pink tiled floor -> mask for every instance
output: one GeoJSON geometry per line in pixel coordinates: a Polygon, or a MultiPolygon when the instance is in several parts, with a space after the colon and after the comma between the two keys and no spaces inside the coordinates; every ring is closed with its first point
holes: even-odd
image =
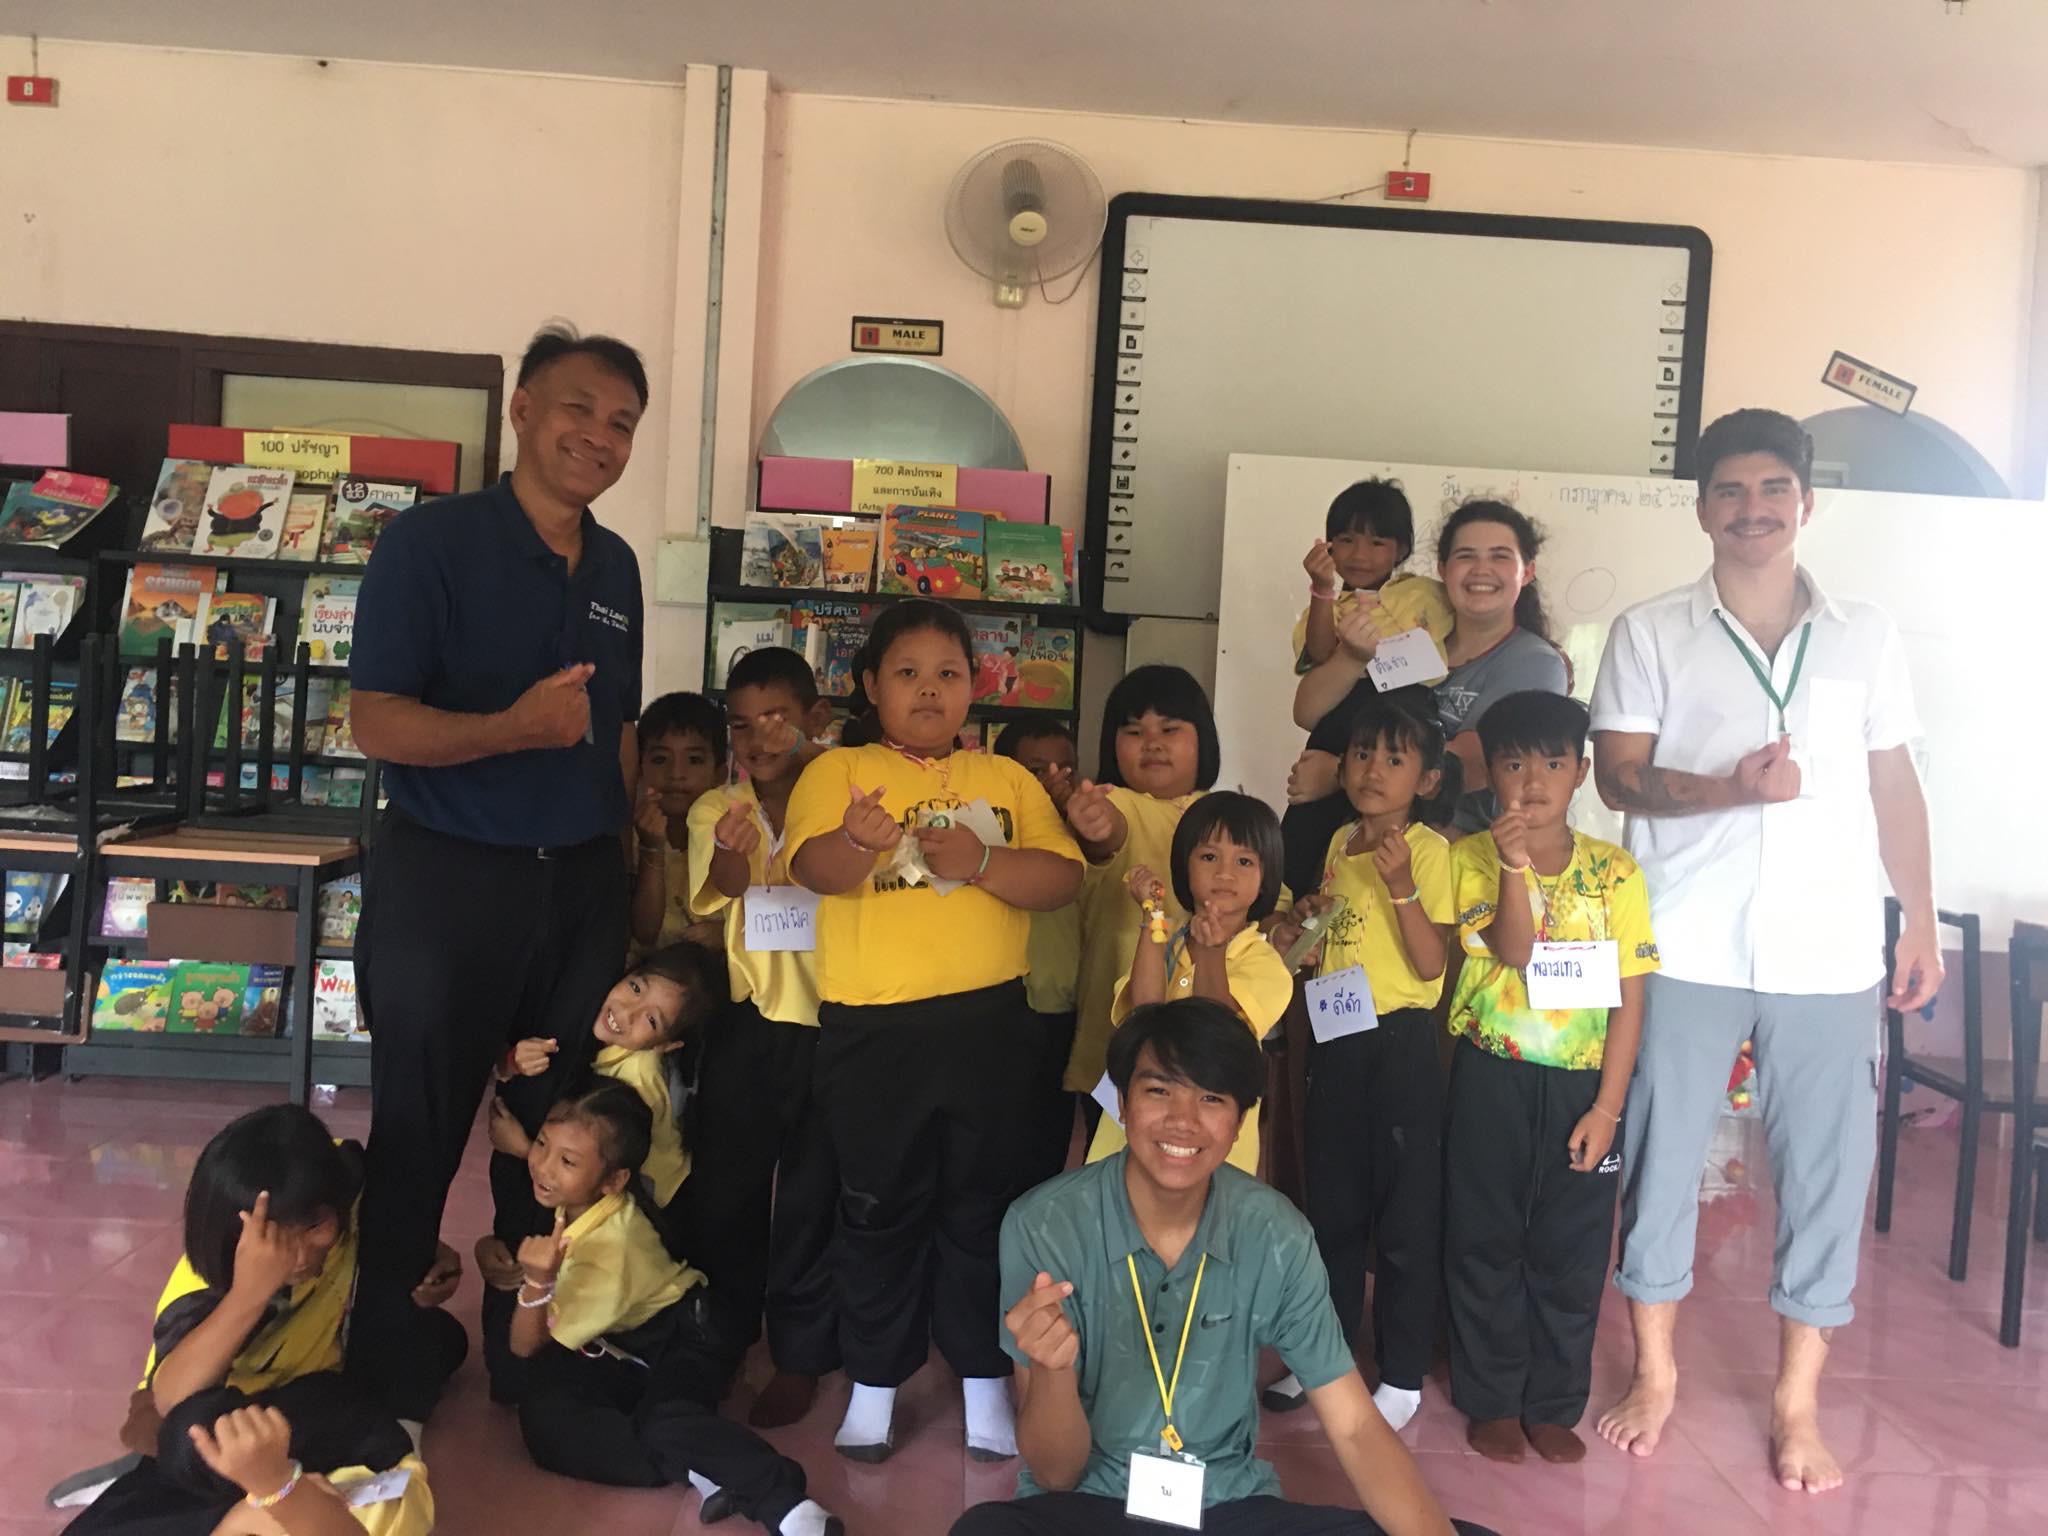
{"type": "MultiPolygon", "coordinates": [[[[1658,1536],[1751,1536],[1761,1532],[1963,1536],[2048,1529],[2048,1249],[2033,1250],[2025,1348],[2006,1352],[1995,1339],[2004,1203],[2002,1160],[1987,1150],[1981,1174],[1969,1281],[1956,1286],[1944,1274],[1955,1148],[1950,1135],[1908,1132],[1893,1234],[1866,1234],[1858,1322],[1837,1337],[1827,1405],[1832,1442],[1852,1472],[1847,1489],[1819,1499],[1780,1492],[1766,1474],[1763,1447],[1776,1325],[1764,1306],[1771,1249],[1771,1205],[1758,1138],[1735,1126],[1710,1183],[1727,1191],[1704,1208],[1697,1290],[1680,1315],[1681,1359],[1688,1372],[1674,1429],[1653,1461],[1636,1463],[1596,1443],[1580,1468],[1495,1467],[1465,1450],[1461,1423],[1436,1383],[1407,1438],[1447,1508],[1513,1536],[1651,1532],[1658,1536]]],[[[48,1536],[64,1523],[39,1503],[45,1487],[65,1473],[107,1457],[147,1340],[149,1304],[175,1256],[182,1184],[202,1143],[230,1115],[264,1101],[267,1093],[216,1085],[0,1082],[0,1459],[0,1536],[48,1536]]],[[[430,1428],[426,1446],[446,1530],[456,1536],[511,1530],[649,1536],[699,1531],[690,1493],[607,1491],[552,1478],[525,1462],[509,1412],[489,1406],[473,1359],[430,1428]]],[[[816,1496],[847,1517],[853,1536],[940,1534],[965,1503],[1008,1495],[1014,1470],[964,1460],[958,1394],[937,1364],[914,1377],[902,1396],[901,1449],[885,1467],[858,1467],[833,1455],[829,1442],[845,1388],[835,1380],[808,1421],[773,1438],[808,1467],[816,1496]]],[[[1261,1444],[1294,1497],[1349,1503],[1348,1491],[1310,1415],[1266,1419],[1261,1444]]],[[[1624,1311],[1610,1292],[1595,1357],[1595,1405],[1611,1400],[1625,1380],[1629,1355],[1624,1311]]],[[[448,1236],[464,1253],[488,1214],[481,1156],[474,1154],[449,1207],[448,1236]]],[[[366,1097],[351,1091],[323,1110],[342,1133],[364,1133],[366,1097]]],[[[757,1356],[732,1406],[740,1408],[767,1373],[757,1356]]],[[[474,1277],[454,1305],[473,1318],[474,1277]]]]}

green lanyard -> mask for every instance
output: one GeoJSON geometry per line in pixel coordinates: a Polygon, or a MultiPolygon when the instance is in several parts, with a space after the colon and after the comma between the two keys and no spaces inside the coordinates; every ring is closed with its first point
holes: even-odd
{"type": "Polygon", "coordinates": [[[1777,708],[1781,734],[1790,734],[1786,713],[1797,687],[1812,628],[1811,620],[1802,627],[1799,643],[1784,695],[1779,694],[1768,673],[1748,646],[1744,644],[1719,610],[1715,610],[1714,616],[1731,642],[1745,660],[1763,692],[1777,708]]]}

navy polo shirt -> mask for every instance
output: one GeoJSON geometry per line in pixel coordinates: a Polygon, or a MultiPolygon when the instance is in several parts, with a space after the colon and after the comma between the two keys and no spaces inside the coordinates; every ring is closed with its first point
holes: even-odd
{"type": "Polygon", "coordinates": [[[640,713],[644,606],[637,561],[628,543],[583,511],[583,553],[575,571],[543,541],[521,508],[506,474],[495,486],[422,504],[395,517],[375,545],[359,595],[349,674],[354,688],[409,697],[446,712],[492,713],[508,708],[534,683],[568,665],[589,662],[592,739],[565,748],[525,750],[455,766],[384,765],[383,783],[394,806],[439,832],[495,845],[556,846],[583,842],[624,827],[630,812],[620,764],[621,731],[640,713]]]}

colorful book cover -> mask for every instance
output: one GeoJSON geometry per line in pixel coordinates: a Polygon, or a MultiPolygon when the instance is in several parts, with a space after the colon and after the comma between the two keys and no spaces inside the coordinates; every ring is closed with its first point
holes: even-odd
{"type": "MultiPolygon", "coordinates": [[[[4,730],[0,737],[0,751],[25,754],[30,748],[35,694],[29,679],[22,679],[9,697],[4,730]]],[[[76,684],[71,682],[53,679],[51,683],[45,742],[53,742],[71,717],[75,706],[76,684]]]]}
{"type": "Polygon", "coordinates": [[[981,704],[1003,705],[1016,704],[1024,622],[1021,617],[975,614],[969,617],[969,629],[972,642],[973,684],[972,701],[981,704]]]}
{"type": "Polygon", "coordinates": [[[823,662],[818,668],[821,692],[830,697],[846,697],[854,691],[861,658],[868,637],[869,609],[859,608],[853,617],[826,626],[823,662]]]}
{"type": "Polygon", "coordinates": [[[300,640],[309,647],[312,661],[317,665],[335,665],[347,663],[352,646],[352,636],[361,578],[316,575],[307,578],[300,609],[300,640]]]}
{"type": "Polygon", "coordinates": [[[825,528],[821,534],[823,565],[823,586],[829,590],[866,593],[872,590],[879,533],[878,526],[870,522],[825,528]]]}
{"type": "Polygon", "coordinates": [[[201,461],[165,458],[137,546],[141,552],[187,552],[192,548],[204,509],[205,500],[215,466],[201,461]]]}
{"type": "Polygon", "coordinates": [[[52,469],[35,482],[12,482],[0,507],[0,543],[53,546],[64,542],[94,520],[111,503],[116,488],[104,479],[52,469]]]}
{"type": "Polygon", "coordinates": [[[294,489],[289,499],[277,553],[279,559],[311,563],[318,559],[331,493],[329,488],[300,486],[294,489]]]}
{"type": "Polygon", "coordinates": [[[1019,662],[1018,703],[1024,707],[1071,711],[1074,707],[1077,636],[1073,629],[1027,624],[1019,662]]]}
{"type": "Polygon", "coordinates": [[[107,880],[100,930],[105,937],[136,938],[147,936],[148,908],[154,898],[154,882],[151,878],[133,877],[112,877],[107,880]]]}
{"type": "Polygon", "coordinates": [[[320,559],[329,563],[366,564],[376,539],[392,519],[418,501],[418,482],[367,479],[359,476],[346,476],[336,480],[320,544],[320,559]]]}
{"type": "Polygon", "coordinates": [[[360,918],[362,894],[360,874],[342,877],[323,883],[318,891],[318,941],[321,945],[336,946],[353,944],[360,918]]]}
{"type": "Polygon", "coordinates": [[[248,557],[274,557],[278,548],[295,479],[293,471],[237,465],[216,468],[211,476],[198,533],[193,544],[194,554],[248,557]]]}
{"type": "Polygon", "coordinates": [[[62,969],[65,962],[61,952],[35,950],[29,943],[8,941],[0,944],[0,967],[11,969],[62,969]]]}
{"type": "Polygon", "coordinates": [[[284,967],[258,963],[248,966],[248,980],[244,992],[240,1031],[245,1036],[275,1038],[281,1035],[284,1018],[284,967]]]}
{"type": "Polygon", "coordinates": [[[898,506],[882,514],[877,590],[941,598],[979,598],[984,591],[983,518],[981,513],[951,508],[898,506]]]}
{"type": "Polygon", "coordinates": [[[6,872],[4,891],[4,933],[23,938],[33,938],[41,925],[48,902],[53,899],[55,875],[47,872],[11,871],[6,872]]]}
{"type": "Polygon", "coordinates": [[[313,987],[312,1026],[314,1039],[343,1040],[367,1038],[357,1005],[355,965],[353,960],[324,959],[317,961],[313,987]]]}
{"type": "Polygon", "coordinates": [[[983,525],[988,594],[991,598],[1029,603],[1063,603],[1067,595],[1062,529],[1052,525],[1013,523],[990,518],[983,525]]]}
{"type": "Polygon", "coordinates": [[[349,706],[350,687],[346,681],[338,681],[333,684],[330,694],[322,750],[324,755],[360,758],[364,755],[356,744],[350,719],[349,706]]]}
{"type": "Polygon", "coordinates": [[[200,612],[217,583],[218,571],[212,566],[144,563],[132,568],[125,591],[118,649],[126,655],[154,655],[161,640],[169,639],[174,648],[195,641],[200,612]]]}
{"type": "Polygon", "coordinates": [[[11,643],[14,648],[32,648],[38,635],[60,636],[70,623],[82,594],[83,578],[44,576],[22,579],[17,584],[11,643]]]}
{"type": "MultiPolygon", "coordinates": [[[[129,667],[125,674],[121,696],[117,706],[115,725],[115,740],[126,743],[148,743],[154,739],[157,726],[157,673],[155,667],[129,667]]],[[[175,713],[171,735],[175,739],[175,713]]]]}
{"type": "Polygon", "coordinates": [[[366,779],[365,769],[316,767],[303,768],[300,789],[300,801],[304,806],[314,807],[360,808],[366,779]]]}
{"type": "MultiPolygon", "coordinates": [[[[283,755],[289,752],[291,722],[296,696],[296,677],[287,674],[279,676],[272,704],[271,746],[274,754],[283,755]]],[[[259,751],[261,743],[260,712],[261,676],[245,675],[242,684],[242,707],[240,711],[240,746],[245,754],[259,751]]],[[[332,680],[324,678],[309,679],[307,717],[308,752],[319,752],[325,734],[332,680]]],[[[224,750],[227,744],[227,702],[224,693],[213,741],[214,751],[224,750]]]]}
{"type": "Polygon", "coordinates": [[[9,581],[0,584],[0,635],[8,636],[10,645],[17,611],[20,587],[19,583],[9,581]]]}
{"type": "Polygon", "coordinates": [[[229,660],[229,648],[236,639],[241,641],[245,657],[259,660],[272,639],[271,630],[276,604],[275,598],[257,594],[224,592],[208,595],[199,621],[203,642],[213,645],[215,658],[221,661],[229,660]]]}
{"type": "Polygon", "coordinates": [[[110,480],[65,469],[48,469],[33,483],[32,490],[36,495],[79,508],[102,509],[111,503],[118,489],[110,480]]]}
{"type": "Polygon", "coordinates": [[[765,605],[720,603],[716,610],[716,638],[712,687],[722,688],[733,663],[755,648],[792,646],[793,634],[790,608],[765,605]]]}
{"type": "Polygon", "coordinates": [[[824,586],[823,542],[825,519],[800,515],[750,512],[743,533],[740,582],[749,587],[816,588],[824,586]]]}
{"type": "Polygon", "coordinates": [[[91,1020],[92,1031],[125,1031],[164,1032],[169,1014],[173,963],[166,961],[109,961],[100,972],[91,1020]]]}
{"type": "Polygon", "coordinates": [[[172,965],[166,1027],[169,1032],[231,1035],[240,1032],[251,971],[250,965],[180,960],[172,965]]]}

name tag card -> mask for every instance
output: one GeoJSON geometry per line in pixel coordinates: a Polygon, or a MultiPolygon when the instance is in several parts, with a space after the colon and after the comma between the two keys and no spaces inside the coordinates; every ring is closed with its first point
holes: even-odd
{"type": "Polygon", "coordinates": [[[1378,1023],[1368,978],[1362,966],[1353,965],[1330,975],[1307,981],[1304,991],[1305,1003],[1314,1040],[1321,1043],[1376,1028],[1378,1023]]]}
{"type": "Polygon", "coordinates": [[[1202,1526],[1204,1465],[1193,1457],[1137,1451],[1132,1453],[1125,1511],[1129,1518],[1198,1531],[1202,1526]]]}
{"type": "Polygon", "coordinates": [[[751,952],[811,952],[816,950],[816,915],[820,897],[802,886],[750,886],[744,898],[745,949],[751,952]]]}
{"type": "Polygon", "coordinates": [[[367,1480],[336,1488],[343,1496],[348,1507],[363,1508],[398,1499],[405,1493],[411,1478],[411,1469],[402,1466],[392,1468],[367,1480]]]}
{"type": "Polygon", "coordinates": [[[1432,682],[1445,676],[1448,669],[1434,641],[1426,629],[1418,627],[1380,641],[1373,656],[1367,664],[1367,673],[1377,690],[1383,692],[1412,684],[1432,682]]]}
{"type": "Polygon", "coordinates": [[[1619,1007],[1621,999],[1617,941],[1594,941],[1538,943],[1533,946],[1531,959],[1524,973],[1530,1007],[1539,1010],[1560,1010],[1619,1007]]]}
{"type": "Polygon", "coordinates": [[[1091,1092],[1091,1097],[1103,1110],[1107,1117],[1121,1128],[1122,1124],[1118,1094],[1110,1075],[1106,1071],[1091,1092]]]}

